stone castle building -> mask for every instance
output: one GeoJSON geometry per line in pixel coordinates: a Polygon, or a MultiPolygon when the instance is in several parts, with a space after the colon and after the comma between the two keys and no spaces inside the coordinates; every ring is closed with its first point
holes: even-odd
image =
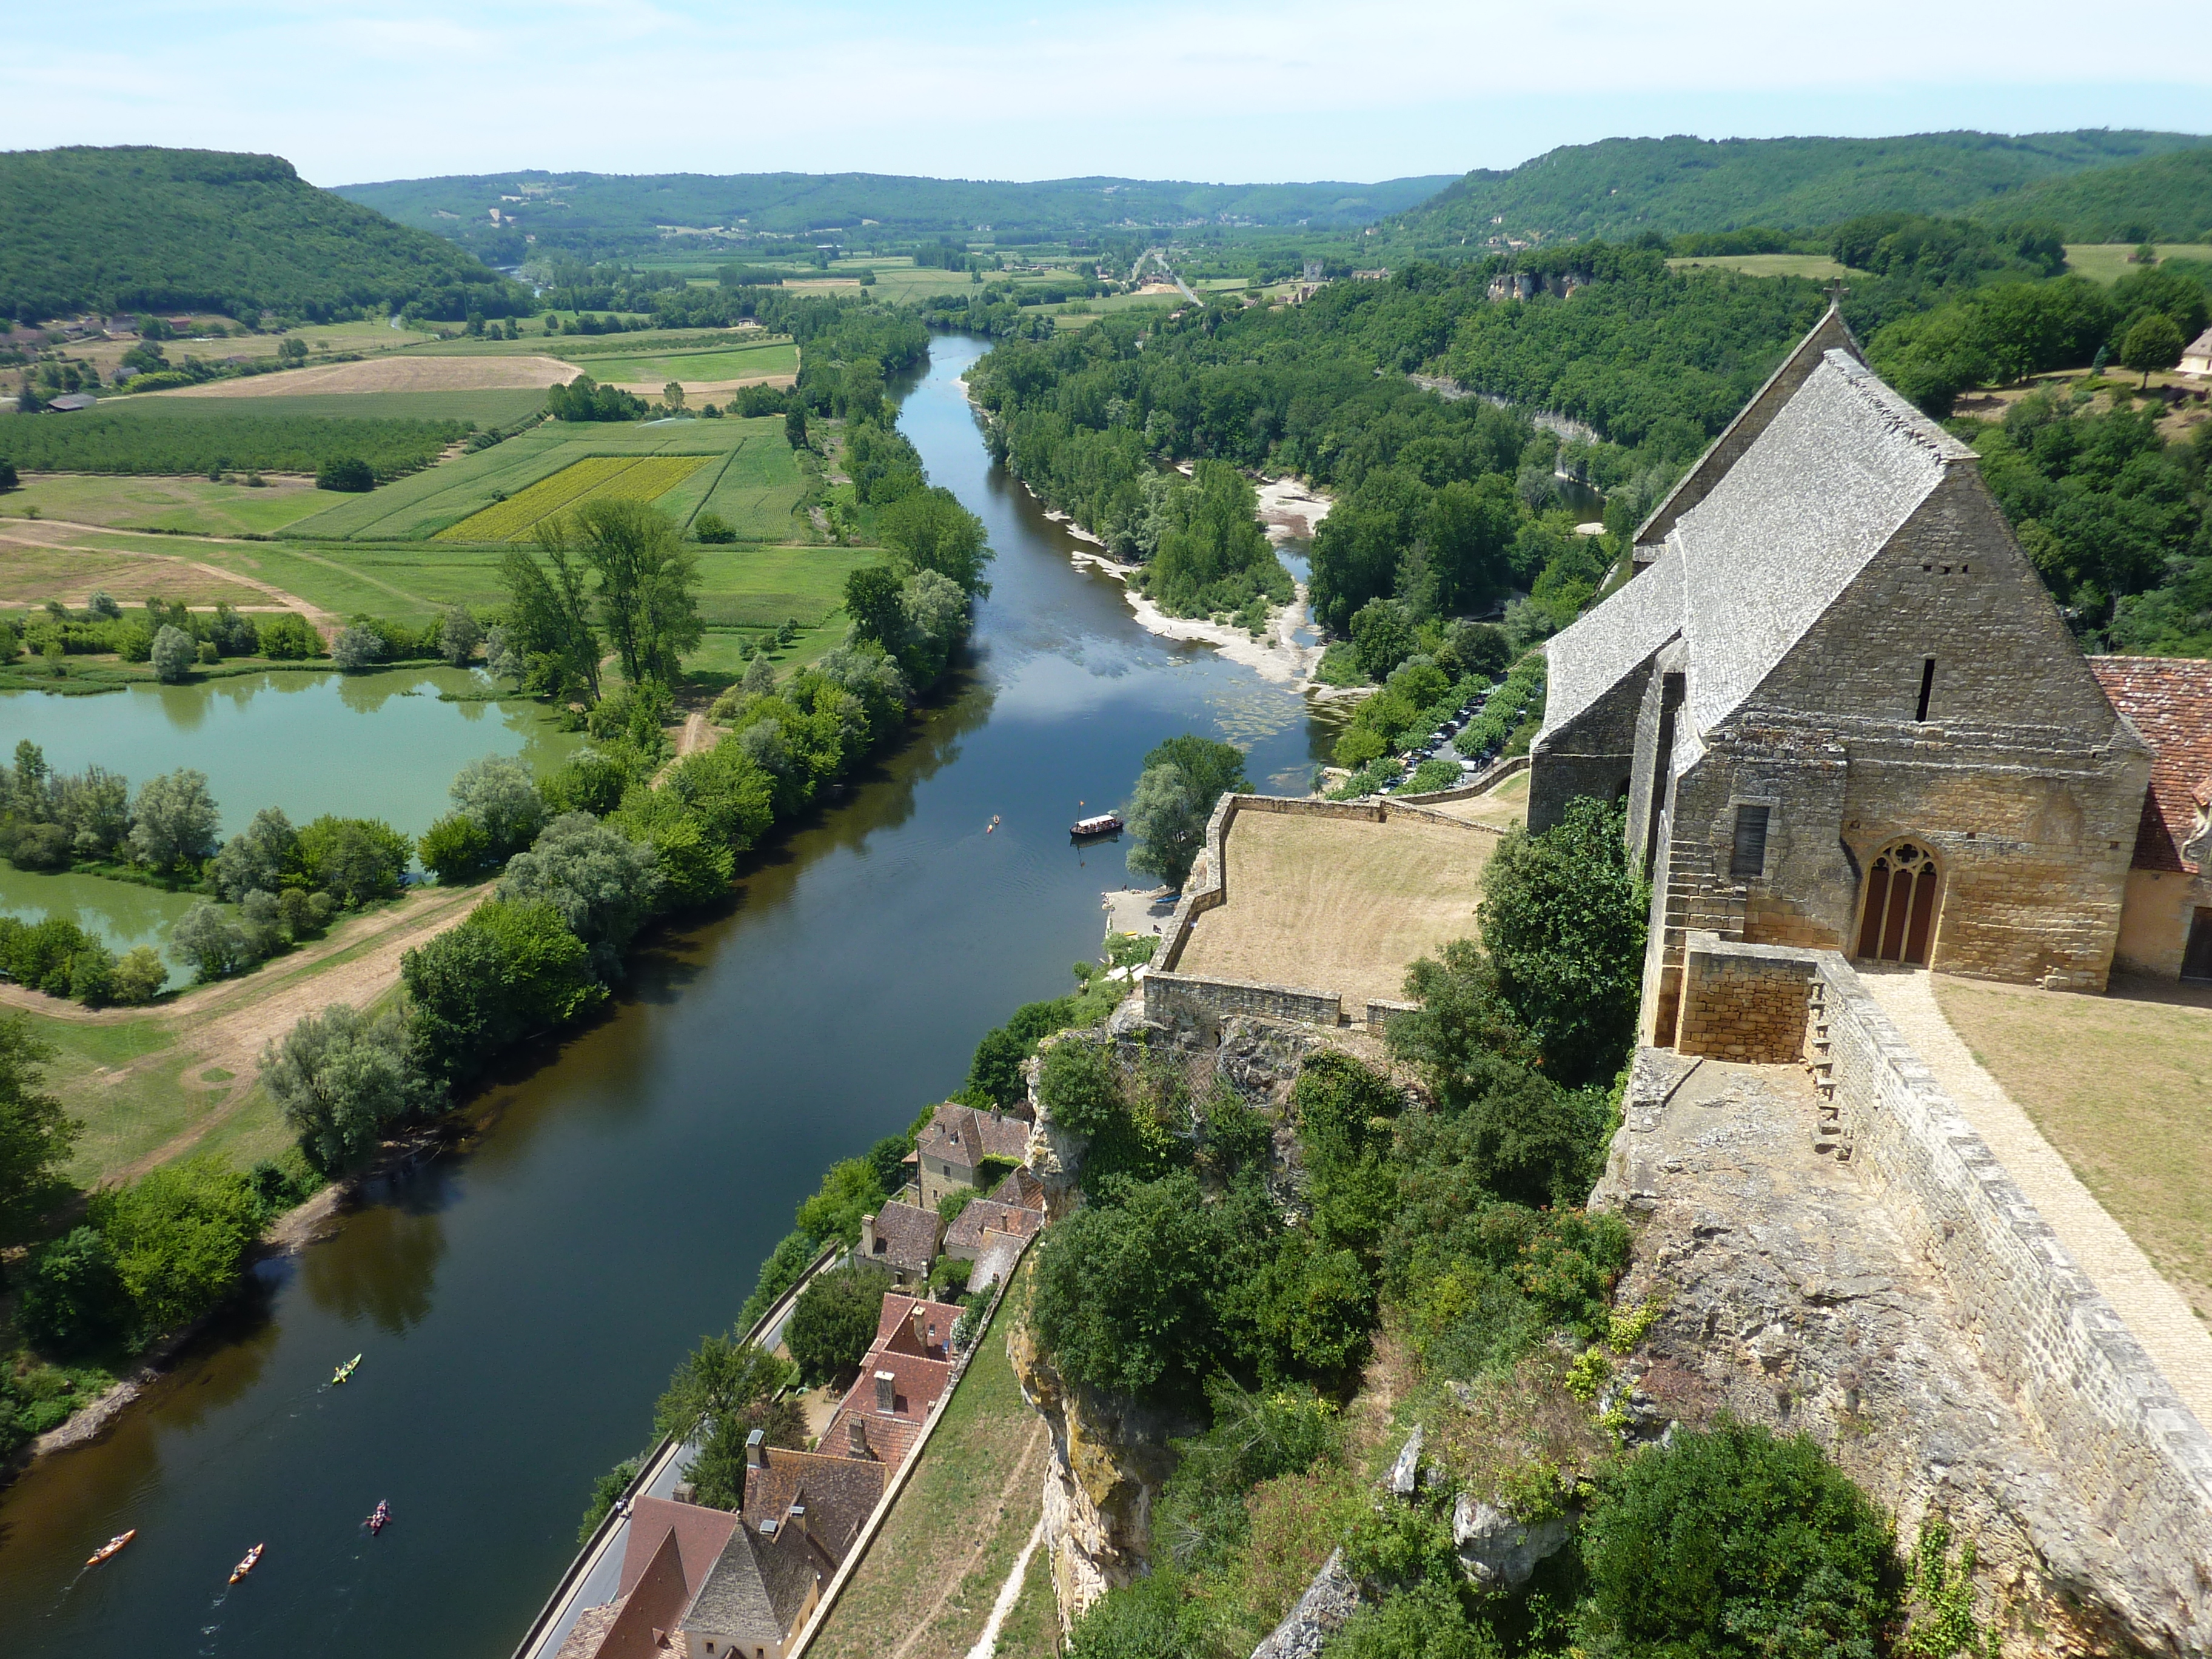
{"type": "Polygon", "coordinates": [[[1551,642],[1547,711],[1530,761],[1529,828],[1547,829],[1578,794],[1626,802],[1631,850],[1651,876],[1655,893],[1641,1022],[1644,1042],[1673,1042],[1686,933],[1698,929],[1743,942],[1823,947],[1970,975],[2100,992],[2127,924],[2125,964],[2177,974],[2205,894],[2194,860],[2160,843],[2166,821],[2206,772],[2170,766],[2165,796],[2149,790],[2156,750],[2128,713],[2125,672],[2087,662],[1979,475],[1976,455],[1876,378],[1832,307],[1637,534],[1634,577],[1551,642]]]}

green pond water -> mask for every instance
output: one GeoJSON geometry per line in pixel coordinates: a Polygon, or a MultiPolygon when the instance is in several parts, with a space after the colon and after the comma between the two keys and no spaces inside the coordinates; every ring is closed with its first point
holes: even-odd
{"type": "MultiPolygon", "coordinates": [[[[128,777],[133,790],[148,777],[187,765],[207,774],[226,836],[240,830],[262,806],[281,806],[297,825],[324,813],[380,817],[410,836],[418,835],[447,809],[449,781],[465,763],[488,754],[521,757],[541,773],[558,766],[584,739],[561,732],[544,706],[527,701],[481,702],[490,684],[476,672],[435,667],[363,673],[269,672],[176,686],[143,685],[111,695],[66,697],[34,691],[0,693],[0,761],[25,738],[40,745],[55,770],[75,773],[94,763],[128,777]]],[[[98,878],[18,872],[0,862],[0,913],[35,920],[59,914],[95,933],[118,953],[137,944],[158,944],[194,898],[98,878]]]]}

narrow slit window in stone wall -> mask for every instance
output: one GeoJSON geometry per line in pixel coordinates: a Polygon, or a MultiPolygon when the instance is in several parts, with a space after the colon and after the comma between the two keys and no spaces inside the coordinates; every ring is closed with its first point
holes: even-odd
{"type": "Polygon", "coordinates": [[[1916,721],[1923,723],[1928,721],[1937,660],[1930,656],[1923,660],[1916,718],[1916,721]]]}
{"type": "Polygon", "coordinates": [[[1737,806],[1729,875],[1735,878],[1758,878],[1763,875],[1771,810],[1767,805],[1743,805],[1737,806]]]}

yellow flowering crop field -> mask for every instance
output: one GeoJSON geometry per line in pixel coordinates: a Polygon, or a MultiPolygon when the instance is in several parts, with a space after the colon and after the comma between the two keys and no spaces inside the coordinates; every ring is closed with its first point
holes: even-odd
{"type": "Polygon", "coordinates": [[[696,455],[638,457],[602,456],[581,459],[437,533],[436,539],[482,543],[517,540],[531,533],[538,524],[593,499],[652,501],[672,489],[712,457],[696,455]]]}

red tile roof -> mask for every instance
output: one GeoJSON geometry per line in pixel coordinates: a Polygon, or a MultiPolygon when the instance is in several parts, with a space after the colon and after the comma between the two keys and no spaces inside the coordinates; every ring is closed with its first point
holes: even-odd
{"type": "Polygon", "coordinates": [[[952,1329],[963,1311],[960,1307],[891,1292],[884,1297],[874,1347],[921,1354],[924,1346],[915,1340],[912,1328],[913,1310],[918,1307],[923,1310],[924,1319],[932,1340],[927,1346],[939,1351],[930,1357],[944,1358],[952,1329]]]}
{"type": "Polygon", "coordinates": [[[944,1243],[947,1251],[981,1249],[985,1232],[1000,1232],[1024,1237],[1040,1231],[1046,1218],[1042,1210],[1020,1207],[981,1197],[964,1206],[948,1230],[944,1243]]]}
{"type": "Polygon", "coordinates": [[[823,1452],[806,1452],[778,1448],[763,1448],[763,1467],[747,1468],[744,1497],[744,1518],[757,1532],[763,1522],[785,1522],[794,1502],[805,1505],[809,1535],[822,1547],[833,1572],[881,1496],[890,1472],[884,1464],[852,1458],[825,1439],[823,1452]]]}
{"type": "Polygon", "coordinates": [[[840,1451],[848,1444],[848,1419],[857,1417],[865,1423],[870,1447],[878,1459],[896,1468],[918,1438],[929,1411],[949,1383],[951,1363],[877,1346],[863,1361],[859,1376],[820,1443],[840,1451]],[[894,1410],[888,1414],[876,1409],[876,1373],[892,1373],[894,1410]]]}
{"type": "Polygon", "coordinates": [[[2116,708],[2129,718],[2157,752],[2132,860],[2136,868],[2194,873],[2197,866],[2182,857],[2182,848],[2195,834],[2201,806],[2212,805],[2212,660],[2106,656],[2089,658],[2089,665],[2116,708]]]}
{"type": "Polygon", "coordinates": [[[643,1495],[634,1500],[617,1595],[629,1595],[665,1539],[673,1531],[678,1542],[684,1582],[690,1591],[696,1594],[738,1522],[737,1516],[728,1511],[643,1495]]]}

